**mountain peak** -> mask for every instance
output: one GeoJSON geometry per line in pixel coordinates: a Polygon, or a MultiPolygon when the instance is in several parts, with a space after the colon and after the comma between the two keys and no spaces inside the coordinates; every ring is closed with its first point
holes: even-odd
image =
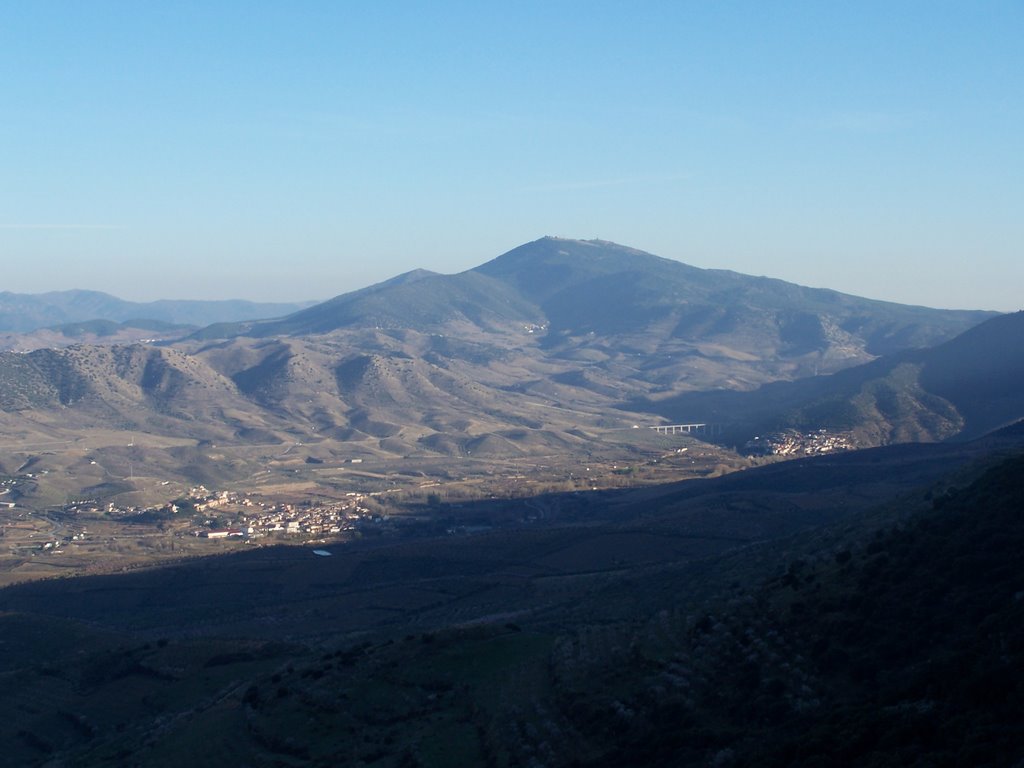
{"type": "Polygon", "coordinates": [[[546,345],[574,339],[629,334],[647,347],[660,344],[666,349],[718,349],[725,357],[785,359],[811,365],[835,354],[841,357],[835,368],[898,349],[925,346],[943,341],[987,317],[986,313],[955,313],[904,307],[732,272],[699,268],[609,241],[546,236],[517,247],[473,269],[449,276],[418,269],[363,289],[348,293],[280,320],[245,329],[251,335],[301,335],[364,327],[436,332],[470,327],[500,332],[543,325],[546,345]]]}
{"type": "Polygon", "coordinates": [[[662,258],[640,250],[603,240],[582,240],[547,236],[512,249],[471,271],[514,283],[534,298],[543,297],[569,286],[601,276],[629,273],[659,273],[670,269],[677,277],[682,271],[703,272],[680,262],[662,258]]]}

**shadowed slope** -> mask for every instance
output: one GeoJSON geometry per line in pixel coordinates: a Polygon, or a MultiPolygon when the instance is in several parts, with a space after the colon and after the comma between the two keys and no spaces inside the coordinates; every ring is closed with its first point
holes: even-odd
{"type": "Polygon", "coordinates": [[[670,419],[696,419],[729,425],[725,438],[741,442],[757,434],[783,429],[803,430],[821,428],[855,431],[861,444],[881,444],[919,440],[939,440],[957,436],[963,439],[975,438],[1024,417],[1024,312],[996,317],[935,348],[900,353],[831,375],[788,382],[775,382],[749,392],[692,392],[658,402],[644,401],[629,403],[633,410],[655,410],[670,419]]]}

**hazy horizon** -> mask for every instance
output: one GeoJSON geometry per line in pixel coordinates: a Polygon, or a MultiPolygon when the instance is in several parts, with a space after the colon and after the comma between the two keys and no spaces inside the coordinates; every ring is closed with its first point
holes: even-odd
{"type": "MultiPolygon", "coordinates": [[[[14,291],[4,288],[0,293],[7,292],[24,295],[39,295],[47,293],[73,291],[77,290],[92,291],[108,294],[122,300],[140,303],[148,303],[160,301],[243,301],[262,304],[267,303],[297,304],[304,303],[319,303],[327,301],[341,294],[362,289],[397,276],[396,274],[372,282],[353,286],[342,291],[314,297],[274,298],[252,298],[244,296],[226,295],[219,296],[215,295],[197,296],[182,295],[178,296],[144,294],[138,298],[133,295],[123,295],[101,287],[79,287],[48,289],[40,291],[14,291]]],[[[1004,310],[981,307],[955,306],[942,307],[930,306],[936,309],[967,310],[982,310],[1002,312],[1020,312],[1020,308],[1004,310]]],[[[834,290],[849,295],[858,295],[834,286],[818,285],[813,286],[797,283],[805,287],[834,290]]],[[[422,269],[448,275],[426,265],[408,270],[422,269]]],[[[489,258],[481,260],[476,266],[502,254],[495,254],[489,258]]],[[[861,296],[861,298],[884,300],[871,296],[861,296]]],[[[760,277],[774,278],[774,275],[754,275],[760,277]]],[[[909,302],[894,302],[909,305],[914,305],[909,302]]],[[[628,242],[617,244],[629,246],[628,242]]],[[[663,254],[650,254],[657,257],[663,254]]]]}
{"type": "Polygon", "coordinates": [[[875,299],[933,307],[1013,311],[1021,308],[1024,177],[1024,6],[1009,1],[972,5],[932,2],[786,5],[649,3],[641,6],[526,3],[503,9],[451,2],[422,7],[392,2],[363,8],[315,1],[288,8],[261,3],[143,7],[117,0],[86,5],[59,0],[0,10],[0,67],[9,74],[0,138],[5,183],[0,190],[0,246],[6,269],[0,289],[20,293],[89,288],[134,301],[237,298],[263,302],[321,301],[419,267],[445,273],[464,271],[545,234],[612,241],[702,268],[727,269],[875,299]]]}

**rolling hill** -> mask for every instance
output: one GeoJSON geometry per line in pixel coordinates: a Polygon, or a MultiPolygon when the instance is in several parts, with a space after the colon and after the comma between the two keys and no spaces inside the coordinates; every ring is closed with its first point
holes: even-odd
{"type": "Polygon", "coordinates": [[[129,320],[121,322],[100,319],[81,321],[21,332],[0,332],[0,351],[28,352],[39,349],[54,349],[78,344],[95,345],[129,345],[135,343],[155,343],[177,340],[197,330],[194,326],[164,322],[159,320],[129,320]]]}

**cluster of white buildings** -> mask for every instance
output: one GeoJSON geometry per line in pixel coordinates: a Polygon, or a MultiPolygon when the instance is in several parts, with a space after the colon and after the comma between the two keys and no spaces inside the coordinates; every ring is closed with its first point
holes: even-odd
{"type": "Polygon", "coordinates": [[[248,538],[279,534],[315,537],[339,534],[347,530],[353,530],[362,522],[378,520],[361,502],[364,497],[359,494],[349,494],[344,501],[319,504],[268,503],[228,494],[221,494],[203,498],[192,508],[198,511],[230,506],[232,510],[224,509],[229,514],[234,514],[236,525],[226,528],[209,528],[195,530],[194,535],[206,538],[226,538],[234,536],[248,538]]]}
{"type": "Polygon", "coordinates": [[[180,497],[159,507],[122,507],[111,503],[103,505],[94,500],[70,503],[64,507],[65,511],[101,513],[122,517],[149,514],[165,519],[175,517],[190,518],[200,526],[191,531],[195,537],[215,539],[237,537],[246,539],[279,534],[312,537],[337,535],[367,523],[378,523],[382,519],[363,505],[364,494],[350,493],[341,501],[295,504],[256,499],[244,494],[226,491],[212,491],[201,485],[190,489],[180,497]]]}
{"type": "Polygon", "coordinates": [[[759,455],[800,456],[824,454],[854,449],[855,445],[851,435],[843,433],[831,433],[825,428],[810,432],[802,432],[791,430],[753,438],[744,445],[745,453],[759,455]]]}
{"type": "Polygon", "coordinates": [[[8,496],[11,492],[12,488],[16,485],[17,481],[15,478],[7,478],[0,481],[0,508],[5,508],[12,509],[16,506],[14,501],[11,501],[10,498],[5,499],[1,497],[8,496]]]}

